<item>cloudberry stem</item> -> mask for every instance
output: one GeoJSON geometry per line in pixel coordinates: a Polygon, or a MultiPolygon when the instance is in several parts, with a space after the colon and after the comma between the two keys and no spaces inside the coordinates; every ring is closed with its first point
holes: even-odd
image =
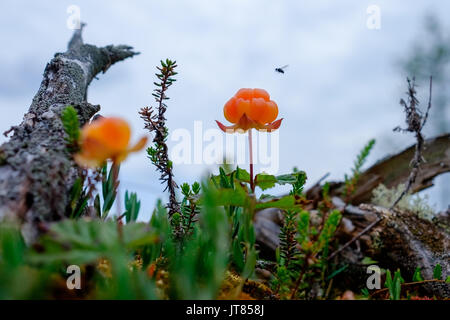
{"type": "Polygon", "coordinates": [[[253,194],[255,190],[255,188],[253,174],[253,157],[252,138],[252,130],[251,128],[248,132],[249,144],[249,149],[250,175],[250,187],[253,194]]]}

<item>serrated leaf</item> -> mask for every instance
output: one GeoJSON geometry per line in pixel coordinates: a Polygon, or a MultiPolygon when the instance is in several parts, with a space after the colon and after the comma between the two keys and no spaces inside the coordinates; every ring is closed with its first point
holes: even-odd
{"type": "Polygon", "coordinates": [[[263,191],[267,189],[273,188],[277,182],[277,180],[275,176],[266,174],[257,174],[255,177],[255,185],[262,189],[263,191]]]}
{"type": "Polygon", "coordinates": [[[249,183],[250,181],[250,174],[244,169],[240,169],[242,168],[237,167],[236,171],[235,178],[240,181],[249,183]]]}
{"type": "Polygon", "coordinates": [[[277,198],[270,201],[263,202],[259,202],[255,205],[255,209],[273,208],[288,209],[293,209],[297,207],[298,205],[295,196],[289,195],[290,196],[285,196],[281,198],[277,198]]]}
{"type": "Polygon", "coordinates": [[[276,176],[277,183],[281,185],[288,184],[295,184],[293,183],[297,182],[297,175],[293,174],[283,174],[285,175],[280,175],[276,176]]]}

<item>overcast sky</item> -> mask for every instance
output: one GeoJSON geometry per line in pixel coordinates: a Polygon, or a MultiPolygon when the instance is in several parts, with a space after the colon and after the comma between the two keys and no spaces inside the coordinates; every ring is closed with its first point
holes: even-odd
{"type": "MultiPolygon", "coordinates": [[[[83,34],[85,42],[101,46],[112,44],[129,44],[142,54],[115,65],[90,85],[88,101],[102,106],[101,114],[120,116],[132,123],[134,140],[144,133],[142,122],[137,113],[141,107],[154,104],[152,95],[155,67],[161,59],[170,58],[178,61],[178,80],[168,93],[171,98],[167,114],[169,130],[184,128],[193,132],[194,120],[202,121],[204,130],[215,127],[215,119],[225,122],[222,109],[225,102],[241,87],[264,88],[278,104],[280,116],[285,119],[280,130],[280,173],[288,172],[295,166],[307,172],[310,185],[329,171],[332,180],[342,180],[344,173],[349,172],[356,154],[369,139],[376,138],[377,142],[367,166],[390,153],[398,151],[414,142],[411,138],[392,132],[392,128],[404,124],[404,116],[398,102],[405,91],[405,77],[395,63],[406,55],[420,34],[425,13],[434,12],[444,21],[450,9],[450,2],[425,0],[421,1],[303,1],[243,0],[173,1],[23,1],[1,0],[0,5],[0,36],[2,47],[0,54],[0,132],[20,122],[39,86],[44,68],[55,52],[65,51],[72,32],[66,25],[69,15],[66,10],[71,4],[79,6],[82,20],[88,24],[83,34]],[[378,5],[381,13],[381,29],[369,29],[366,24],[369,16],[366,11],[370,5],[378,5]],[[274,67],[290,64],[283,76],[275,72],[274,67]]],[[[145,153],[141,152],[130,157],[122,166],[122,190],[136,191],[143,202],[143,216],[148,217],[157,198],[163,196],[157,173],[146,158],[145,153]]],[[[207,171],[204,165],[182,165],[174,167],[178,183],[194,181],[207,171]]],[[[433,204],[438,202],[437,191],[429,191],[433,204]]],[[[0,143],[6,140],[2,135],[0,143]]]]}

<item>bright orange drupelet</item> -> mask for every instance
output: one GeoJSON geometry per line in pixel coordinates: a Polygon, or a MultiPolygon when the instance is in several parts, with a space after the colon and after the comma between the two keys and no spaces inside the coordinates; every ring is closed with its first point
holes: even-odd
{"type": "Polygon", "coordinates": [[[223,131],[230,130],[233,132],[238,129],[244,130],[245,131],[252,128],[259,130],[264,130],[271,131],[276,129],[280,126],[282,118],[275,122],[273,122],[278,115],[278,106],[274,101],[270,100],[270,96],[266,90],[262,89],[256,89],[242,88],[224,105],[224,117],[230,122],[236,124],[233,126],[227,127],[219,122],[217,122],[219,126],[223,131]]]}
{"type": "Polygon", "coordinates": [[[147,141],[146,137],[141,138],[137,144],[131,147],[129,145],[131,134],[131,130],[127,122],[120,118],[108,117],[103,117],[84,126],[81,131],[80,141],[81,151],[75,155],[75,160],[81,165],[95,167],[101,165],[105,160],[109,159],[118,164],[125,159],[129,153],[141,150],[145,145],[147,141]]]}

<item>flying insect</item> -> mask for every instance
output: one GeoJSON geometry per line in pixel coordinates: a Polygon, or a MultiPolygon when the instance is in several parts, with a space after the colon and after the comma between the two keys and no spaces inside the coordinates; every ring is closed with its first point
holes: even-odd
{"type": "Polygon", "coordinates": [[[285,73],[284,69],[288,67],[288,65],[285,65],[285,66],[277,68],[275,68],[275,71],[283,74],[285,73]]]}

